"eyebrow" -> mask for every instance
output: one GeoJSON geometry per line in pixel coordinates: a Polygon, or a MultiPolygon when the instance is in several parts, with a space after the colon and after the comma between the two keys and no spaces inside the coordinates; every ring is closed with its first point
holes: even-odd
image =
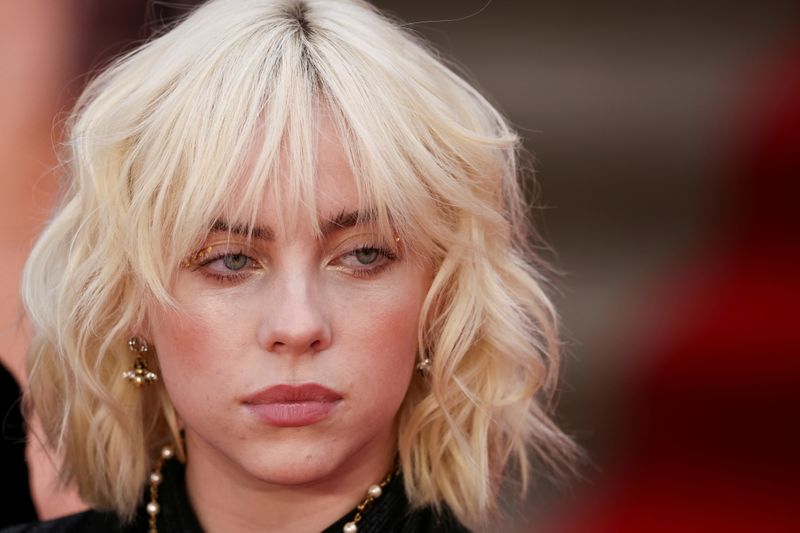
{"type": "MultiPolygon", "coordinates": [[[[321,232],[323,237],[327,237],[332,233],[356,226],[360,223],[369,222],[375,220],[375,214],[371,211],[362,212],[358,211],[347,211],[343,210],[333,218],[322,221],[321,226],[321,232]]],[[[211,233],[222,233],[227,232],[241,236],[250,236],[257,239],[267,241],[273,241],[275,237],[274,231],[269,226],[256,226],[252,227],[242,224],[237,224],[231,225],[227,222],[223,220],[217,220],[212,226],[211,233]]]]}
{"type": "Polygon", "coordinates": [[[252,228],[242,224],[231,225],[223,220],[217,220],[212,226],[211,233],[229,233],[247,237],[249,236],[260,240],[269,241],[274,240],[274,233],[270,228],[266,227],[256,226],[252,228]]]}
{"type": "Polygon", "coordinates": [[[360,223],[373,222],[376,218],[375,212],[371,211],[362,212],[356,211],[351,211],[347,212],[343,210],[331,219],[324,221],[321,226],[321,231],[323,236],[327,236],[333,232],[348,228],[354,227],[360,223]]]}

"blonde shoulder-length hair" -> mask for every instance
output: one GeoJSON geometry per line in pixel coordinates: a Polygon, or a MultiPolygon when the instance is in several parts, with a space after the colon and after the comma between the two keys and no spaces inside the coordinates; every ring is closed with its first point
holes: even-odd
{"type": "Polygon", "coordinates": [[[63,199],[24,267],[23,300],[35,334],[28,354],[29,404],[41,419],[47,439],[63,462],[63,479],[76,481],[83,499],[98,508],[112,509],[125,519],[131,519],[158,448],[167,443],[180,444],[178,417],[162,384],[138,390],[120,377],[132,365],[126,339],[144,323],[149,305],[174,305],[169,284],[182,260],[198,248],[217,218],[255,220],[265,187],[279,192],[286,213],[306,212],[315,224],[313,141],[319,116],[331,117],[353,170],[361,204],[418,256],[433,263],[436,273],[419,318],[419,354],[432,360],[428,377],[414,379],[398,415],[398,450],[407,494],[413,506],[447,506],[462,524],[479,529],[498,508],[499,488],[510,475],[527,487],[532,456],[556,466],[567,463],[576,448],[547,415],[560,360],[555,312],[546,294],[543,266],[534,253],[518,171],[519,138],[493,106],[414,35],[361,0],[211,0],[164,33],[116,61],[89,85],[70,118],[63,166],[66,177],[63,199]]]}

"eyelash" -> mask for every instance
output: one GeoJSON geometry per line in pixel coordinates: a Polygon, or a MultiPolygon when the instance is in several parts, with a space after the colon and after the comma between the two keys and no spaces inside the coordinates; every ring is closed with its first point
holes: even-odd
{"type": "Polygon", "coordinates": [[[397,256],[393,251],[378,245],[373,245],[365,244],[359,246],[352,250],[338,257],[355,256],[356,253],[366,251],[378,251],[379,258],[375,261],[380,261],[376,266],[364,265],[365,268],[351,269],[350,274],[356,277],[364,279],[370,278],[376,276],[392,265],[397,258],[397,256]],[[380,258],[385,259],[382,262],[380,258]]]}
{"type": "Polygon", "coordinates": [[[245,256],[251,264],[257,262],[241,250],[237,252],[221,252],[216,254],[211,257],[204,260],[195,267],[192,271],[198,271],[205,276],[222,283],[234,283],[247,277],[249,272],[253,270],[253,266],[247,266],[239,271],[229,271],[229,274],[221,274],[213,272],[204,268],[209,265],[226,257],[239,256],[245,256]]]}
{"type": "MultiPolygon", "coordinates": [[[[257,269],[253,266],[257,261],[242,250],[234,252],[228,251],[218,253],[196,265],[192,271],[199,271],[203,275],[221,283],[228,283],[233,284],[248,277],[250,272],[257,269]],[[231,271],[227,274],[221,274],[210,271],[204,268],[213,263],[232,256],[244,256],[251,264],[244,267],[239,271],[231,271]]],[[[359,252],[370,251],[377,251],[380,258],[375,261],[380,261],[381,257],[386,259],[375,266],[365,265],[365,268],[355,268],[349,269],[349,274],[361,279],[368,279],[376,276],[391,266],[398,257],[396,253],[391,250],[378,245],[363,244],[337,257],[337,259],[354,256],[359,252]]]]}

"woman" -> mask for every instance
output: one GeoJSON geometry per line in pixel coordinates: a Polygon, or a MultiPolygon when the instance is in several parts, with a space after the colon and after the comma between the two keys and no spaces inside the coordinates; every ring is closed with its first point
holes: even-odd
{"type": "Polygon", "coordinates": [[[114,64],[90,85],[71,118],[66,167],[69,180],[63,202],[33,251],[25,270],[23,297],[36,334],[29,352],[30,401],[64,465],[64,480],[75,480],[84,499],[97,509],[40,525],[32,531],[453,531],[496,527],[500,486],[516,471],[521,495],[529,478],[529,451],[554,466],[566,465],[575,447],[548,417],[543,403],[554,388],[559,358],[555,319],[528,237],[516,165],[517,137],[488,102],[408,32],[359,0],[212,0],[170,30],[114,64]]]}

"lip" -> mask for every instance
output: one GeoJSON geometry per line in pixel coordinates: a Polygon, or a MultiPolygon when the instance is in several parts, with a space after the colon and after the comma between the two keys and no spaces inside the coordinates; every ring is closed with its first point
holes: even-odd
{"type": "Polygon", "coordinates": [[[326,418],[336,407],[342,399],[342,395],[335,391],[315,383],[298,385],[282,384],[270,387],[246,398],[243,402],[248,409],[265,423],[278,427],[300,427],[314,424],[326,418]]]}

